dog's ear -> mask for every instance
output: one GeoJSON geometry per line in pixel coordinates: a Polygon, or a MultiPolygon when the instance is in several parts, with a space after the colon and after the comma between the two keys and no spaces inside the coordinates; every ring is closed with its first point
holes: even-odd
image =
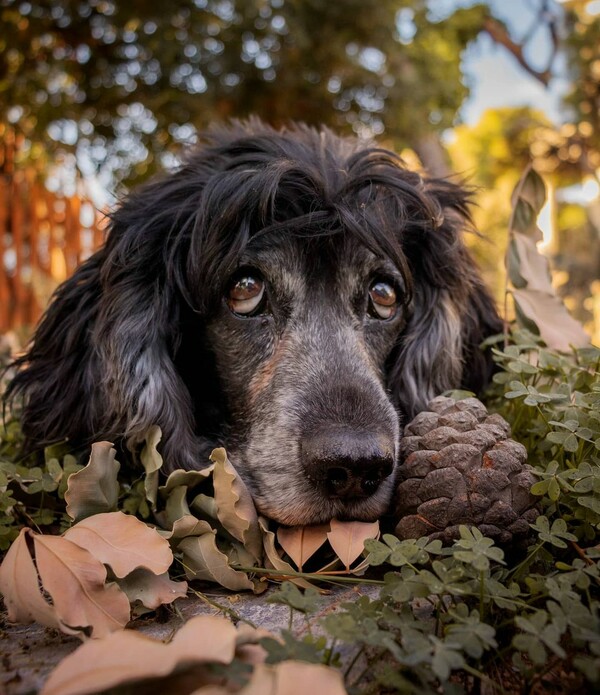
{"type": "Polygon", "coordinates": [[[66,438],[89,442],[91,437],[122,438],[131,446],[139,444],[150,425],[157,425],[170,436],[162,441],[162,451],[170,467],[198,468],[198,443],[194,435],[194,414],[190,395],[173,363],[179,340],[179,312],[184,301],[178,293],[179,274],[185,266],[186,225],[190,225],[195,213],[193,181],[182,181],[175,175],[141,188],[126,199],[113,216],[107,244],[86,262],[58,290],[36,333],[28,353],[17,362],[19,370],[9,389],[8,398],[24,397],[22,420],[23,430],[30,442],[38,445],[66,438]]]}
{"type": "Polygon", "coordinates": [[[400,408],[410,417],[424,408],[429,400],[449,389],[465,388],[479,393],[489,381],[494,368],[490,356],[479,348],[480,343],[488,336],[501,332],[502,325],[493,300],[480,277],[478,269],[462,238],[465,228],[471,224],[468,210],[469,194],[460,187],[443,180],[425,181],[424,194],[429,200],[429,209],[441,211],[429,227],[421,222],[412,231],[409,223],[403,235],[403,246],[413,279],[413,299],[410,318],[391,359],[389,370],[389,386],[400,408]]]}

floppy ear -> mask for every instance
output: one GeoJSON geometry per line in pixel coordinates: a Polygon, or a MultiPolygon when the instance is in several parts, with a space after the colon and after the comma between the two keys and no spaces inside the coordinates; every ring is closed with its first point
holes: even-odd
{"type": "Polygon", "coordinates": [[[68,437],[86,443],[93,438],[123,438],[131,447],[139,443],[150,425],[159,425],[164,433],[162,451],[169,468],[197,468],[203,465],[194,431],[194,415],[191,397],[176,369],[174,359],[179,339],[179,313],[182,302],[176,274],[185,266],[186,239],[196,208],[193,180],[182,182],[177,174],[142,188],[130,196],[114,215],[106,245],[79,268],[73,276],[59,288],[35,335],[29,352],[16,362],[20,370],[9,387],[8,398],[24,397],[22,424],[25,435],[31,443],[38,445],[68,437]]]}
{"type": "Polygon", "coordinates": [[[433,208],[442,212],[429,228],[418,225],[411,231],[409,224],[402,241],[413,278],[413,298],[412,313],[393,356],[389,372],[389,386],[401,409],[410,417],[424,408],[429,400],[449,389],[464,388],[478,393],[487,385],[493,370],[492,358],[478,347],[487,336],[501,332],[502,325],[493,300],[483,283],[476,265],[462,239],[463,230],[470,222],[468,210],[468,195],[460,187],[442,180],[425,181],[424,193],[433,208]]]}

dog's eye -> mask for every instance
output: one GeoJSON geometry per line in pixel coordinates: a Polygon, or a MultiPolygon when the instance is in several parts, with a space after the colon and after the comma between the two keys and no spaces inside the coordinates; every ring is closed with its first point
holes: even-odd
{"type": "Polygon", "coordinates": [[[393,286],[384,281],[376,281],[369,287],[370,307],[370,314],[376,318],[385,320],[393,317],[397,310],[397,299],[396,292],[393,286]]]}
{"type": "Polygon", "coordinates": [[[264,282],[260,278],[250,275],[243,275],[236,279],[230,287],[228,292],[227,301],[229,307],[232,312],[242,315],[251,315],[260,305],[264,295],[264,282]]]}

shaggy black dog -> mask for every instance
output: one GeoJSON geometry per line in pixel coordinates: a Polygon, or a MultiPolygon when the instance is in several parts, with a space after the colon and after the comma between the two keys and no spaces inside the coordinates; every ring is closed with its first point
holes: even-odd
{"type": "Polygon", "coordinates": [[[492,368],[478,346],[485,337],[502,329],[494,305],[460,236],[468,221],[468,194],[448,181],[428,179],[408,170],[392,152],[302,126],[276,131],[255,120],[212,131],[178,170],[133,192],[113,214],[107,243],[59,288],[10,387],[8,398],[24,397],[22,428],[32,447],[67,437],[79,443],[106,438],[136,448],[151,424],[159,425],[163,432],[162,451],[167,469],[203,467],[211,447],[223,442],[263,514],[287,524],[319,523],[333,517],[372,521],[389,505],[402,422],[416,413],[432,397],[450,388],[482,389],[492,368]]]}

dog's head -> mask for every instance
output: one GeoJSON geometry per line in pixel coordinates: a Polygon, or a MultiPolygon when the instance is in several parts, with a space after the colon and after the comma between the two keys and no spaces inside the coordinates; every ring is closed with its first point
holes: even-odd
{"type": "Polygon", "coordinates": [[[278,132],[255,121],[214,131],[178,171],[133,193],[114,214],[107,244],[60,289],[10,390],[27,395],[23,421],[27,436],[39,442],[67,435],[81,439],[119,436],[135,444],[152,423],[162,427],[164,457],[169,468],[203,466],[207,448],[223,442],[262,513],[289,525],[316,523],[335,518],[371,520],[385,512],[391,495],[403,420],[445,389],[462,386],[478,390],[489,375],[489,363],[477,347],[482,338],[500,329],[497,314],[460,236],[468,220],[466,193],[448,182],[428,180],[408,170],[393,153],[302,126],[278,132]]]}

